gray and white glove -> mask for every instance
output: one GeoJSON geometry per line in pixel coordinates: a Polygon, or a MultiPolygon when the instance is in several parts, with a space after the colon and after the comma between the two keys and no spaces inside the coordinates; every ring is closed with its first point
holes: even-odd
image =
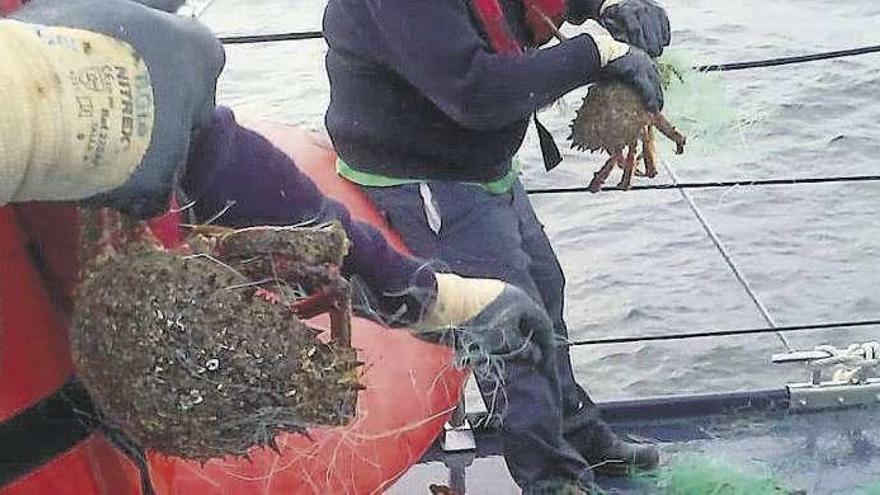
{"type": "Polygon", "coordinates": [[[602,69],[599,75],[603,78],[620,81],[633,87],[641,96],[648,110],[655,113],[661,111],[663,107],[663,94],[660,75],[653,61],[643,50],[616,40],[607,30],[594,21],[588,21],[584,26],[585,33],[593,40],[599,53],[602,69]]]}
{"type": "MultiPolygon", "coordinates": [[[[92,204],[112,207],[141,219],[165,210],[175,182],[186,162],[192,133],[210,119],[214,106],[216,82],[225,61],[222,46],[208,29],[192,19],[185,19],[127,0],[33,0],[7,20],[0,21],[0,152],[0,203],[36,200],[85,200],[92,204]]],[[[175,10],[180,2],[172,0],[144,0],[146,5],[175,10]]]]}
{"type": "Polygon", "coordinates": [[[652,0],[605,0],[600,4],[598,19],[616,39],[644,50],[650,57],[659,57],[662,53],[664,48],[670,44],[670,23],[666,12],[662,7],[652,0]]]}
{"type": "Polygon", "coordinates": [[[555,353],[554,330],[550,319],[545,310],[523,291],[517,287],[492,279],[465,278],[452,274],[437,274],[437,297],[415,328],[419,331],[434,334],[452,331],[455,337],[455,345],[471,360],[471,364],[480,364],[481,355],[511,359],[526,359],[538,365],[550,353],[555,353]]]}

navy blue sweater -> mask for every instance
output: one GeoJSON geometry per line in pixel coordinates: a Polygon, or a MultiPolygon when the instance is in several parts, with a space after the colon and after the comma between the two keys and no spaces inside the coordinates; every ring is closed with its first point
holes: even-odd
{"type": "Polygon", "coordinates": [[[293,225],[312,222],[319,224],[332,220],[341,222],[353,246],[342,267],[345,275],[358,275],[366,284],[375,308],[388,324],[407,324],[418,320],[436,296],[436,284],[433,270],[422,261],[402,255],[391,247],[380,232],[368,224],[353,220],[345,206],[324,196],[308,176],[301,172],[287,155],[262,136],[238,124],[231,110],[219,106],[215,111],[211,126],[206,127],[193,144],[182,185],[191,200],[201,222],[223,212],[216,220],[216,224],[234,227],[247,227],[257,225],[293,225]]]}
{"type": "MultiPolygon", "coordinates": [[[[329,47],[326,62],[331,85],[331,101],[326,116],[327,129],[340,156],[354,169],[400,178],[469,181],[490,181],[506,175],[525,135],[531,113],[592,80],[599,68],[599,56],[593,40],[583,34],[551,48],[530,51],[524,56],[494,54],[468,6],[468,0],[329,0],[324,19],[324,30],[329,47]]],[[[512,30],[521,40],[525,32],[520,0],[503,0],[506,12],[517,20],[512,30]]],[[[582,10],[593,9],[594,0],[573,0],[582,10]]]]}

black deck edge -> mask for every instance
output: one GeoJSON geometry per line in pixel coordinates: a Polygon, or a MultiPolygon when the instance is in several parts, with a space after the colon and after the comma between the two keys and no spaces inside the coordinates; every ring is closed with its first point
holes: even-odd
{"type": "Polygon", "coordinates": [[[765,390],[694,395],[671,396],[608,402],[597,404],[604,420],[611,423],[654,420],[729,414],[733,413],[786,410],[789,406],[789,392],[785,389],[765,390]]]}
{"type": "MultiPolygon", "coordinates": [[[[638,399],[604,402],[597,404],[602,417],[607,422],[613,424],[663,420],[755,412],[786,411],[789,407],[789,393],[787,389],[769,389],[762,390],[708,394],[664,396],[638,399]]],[[[497,429],[497,422],[485,420],[483,415],[469,415],[472,424],[478,429],[497,429]]]]}

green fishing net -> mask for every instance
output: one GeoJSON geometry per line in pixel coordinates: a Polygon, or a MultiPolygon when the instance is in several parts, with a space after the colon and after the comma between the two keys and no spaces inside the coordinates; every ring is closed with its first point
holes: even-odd
{"type": "Polygon", "coordinates": [[[880,495],[880,480],[878,482],[861,487],[856,493],[856,495],[880,495]]]}
{"type": "MultiPolygon", "coordinates": [[[[688,137],[687,155],[700,154],[731,148],[745,142],[742,132],[761,117],[758,111],[741,107],[733,103],[721,74],[716,72],[700,72],[694,69],[695,60],[683,51],[668,50],[657,61],[660,72],[663,79],[665,104],[663,114],[688,137]]],[[[662,145],[671,149],[671,145],[667,143],[662,145]]],[[[658,143],[665,143],[664,139],[658,139],[658,143]]]]}
{"type": "Polygon", "coordinates": [[[655,472],[644,475],[642,480],[652,493],[663,495],[788,495],[798,492],[793,491],[771,475],[756,467],[739,465],[725,460],[698,454],[682,454],[672,459],[670,463],[660,468],[655,472]]]}

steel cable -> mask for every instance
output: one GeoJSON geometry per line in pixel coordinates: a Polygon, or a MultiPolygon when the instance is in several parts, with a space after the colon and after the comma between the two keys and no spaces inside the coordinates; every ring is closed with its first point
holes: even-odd
{"type": "MultiPolygon", "coordinates": [[[[710,181],[702,182],[689,182],[635,185],[626,190],[616,186],[605,186],[600,190],[604,192],[623,191],[635,191],[720,188],[731,187],[745,187],[814,184],[880,181],[880,175],[858,175],[852,176],[817,177],[753,180],[710,181]]],[[[571,188],[536,188],[526,191],[531,195],[578,193],[589,192],[588,187],[573,187],[571,188]]]]}
{"type": "Polygon", "coordinates": [[[570,347],[597,345],[622,344],[658,341],[669,341],[700,338],[763,334],[769,333],[811,331],[840,328],[854,328],[872,326],[880,326],[880,319],[872,319],[869,320],[844,321],[784,326],[726,330],[707,331],[641,336],[618,337],[575,340],[568,343],[570,347]]]}
{"type": "MultiPolygon", "coordinates": [[[[722,72],[796,64],[839,58],[849,57],[880,52],[880,45],[870,45],[862,47],[850,49],[837,50],[797,56],[777,57],[759,60],[729,63],[699,65],[692,68],[701,72],[722,72]]],[[[306,31],[304,32],[295,32],[249,35],[235,35],[220,37],[220,41],[225,44],[247,44],[322,39],[324,34],[320,31],[306,31]]]]}
{"type": "Polygon", "coordinates": [[[253,44],[286,41],[293,41],[317,39],[323,39],[323,34],[319,31],[311,31],[307,32],[298,32],[282,33],[259,35],[225,36],[217,38],[224,44],[253,44]]]}
{"type": "MultiPolygon", "coordinates": [[[[758,310],[761,315],[770,327],[775,328],[778,326],[742,271],[735,262],[724,244],[712,227],[692,198],[687,190],[679,188],[679,192],[715,246],[730,269],[758,310]]],[[[679,184],[677,177],[673,169],[665,160],[661,160],[661,163],[668,173],[674,184],[679,184]]],[[[776,332],[777,335],[786,349],[790,351],[793,350],[790,344],[786,338],[782,333],[776,332]]]]}
{"type": "Polygon", "coordinates": [[[807,55],[783,57],[752,61],[696,66],[694,70],[705,72],[722,72],[796,64],[861,55],[880,52],[880,45],[873,45],[858,48],[816,53],[807,55]]]}

